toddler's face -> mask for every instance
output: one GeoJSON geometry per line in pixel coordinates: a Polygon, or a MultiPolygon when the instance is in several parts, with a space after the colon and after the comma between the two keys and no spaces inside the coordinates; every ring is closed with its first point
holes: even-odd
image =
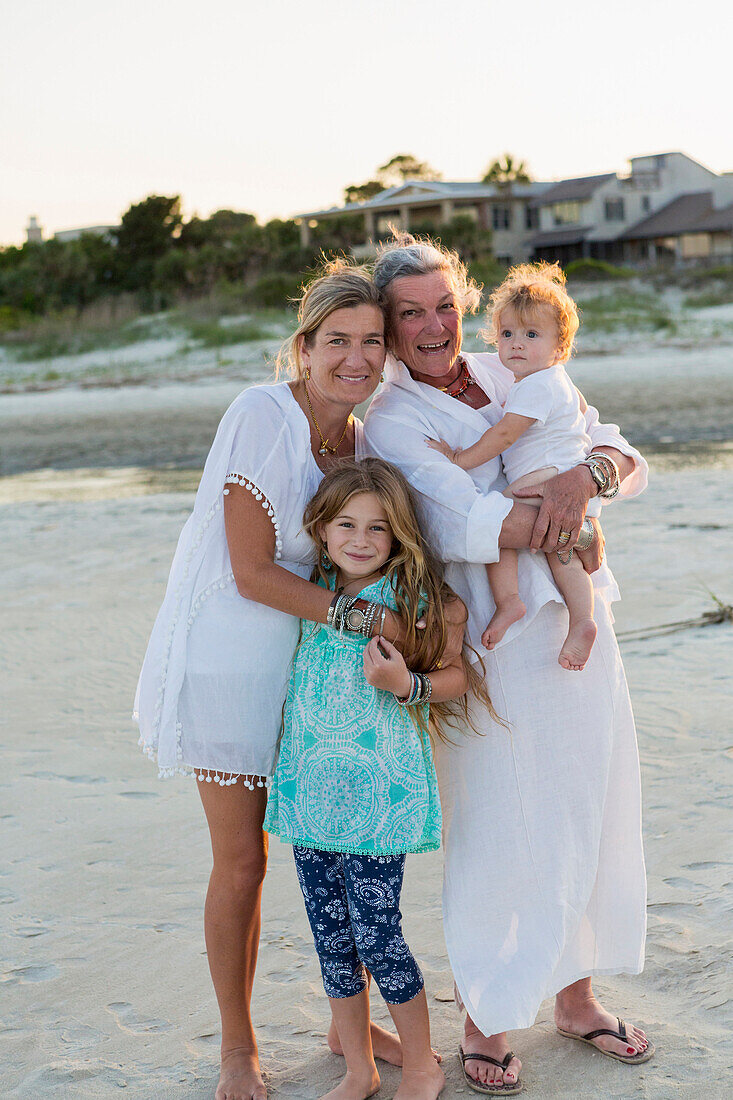
{"type": "Polygon", "coordinates": [[[378,572],[390,557],[393,540],[393,533],[385,511],[375,493],[361,493],[349,499],[343,506],[341,512],[328,523],[324,524],[320,532],[330,558],[338,568],[344,582],[354,579],[364,578],[378,572]]]}
{"type": "Polygon", "coordinates": [[[514,309],[508,308],[502,312],[499,327],[498,352],[500,360],[519,379],[553,366],[558,361],[558,325],[552,310],[547,307],[539,307],[532,318],[520,321],[514,309]]]}

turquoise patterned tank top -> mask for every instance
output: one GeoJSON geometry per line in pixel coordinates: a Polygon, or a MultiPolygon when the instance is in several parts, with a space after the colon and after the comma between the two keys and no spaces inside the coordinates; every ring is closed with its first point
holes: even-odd
{"type": "MultiPolygon", "coordinates": [[[[366,638],[303,620],[287,697],[277,767],[269,793],[264,828],[284,841],[316,849],[373,855],[386,855],[434,850],[440,848],[442,822],[437,781],[428,737],[413,723],[409,709],[399,705],[392,693],[369,686],[362,670],[366,638]]],[[[381,578],[361,591],[360,597],[397,607],[390,584],[381,578]]]]}

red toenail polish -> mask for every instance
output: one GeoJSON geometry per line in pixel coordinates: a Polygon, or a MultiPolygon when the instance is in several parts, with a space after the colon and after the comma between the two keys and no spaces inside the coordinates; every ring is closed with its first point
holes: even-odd
{"type": "Polygon", "coordinates": [[[634,1048],[628,1047],[627,1048],[627,1053],[630,1054],[634,1054],[635,1052],[634,1048]]]}

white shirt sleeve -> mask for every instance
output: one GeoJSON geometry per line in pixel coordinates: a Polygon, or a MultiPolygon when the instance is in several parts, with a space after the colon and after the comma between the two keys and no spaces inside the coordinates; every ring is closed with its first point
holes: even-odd
{"type": "Polygon", "coordinates": [[[504,413],[513,413],[534,419],[538,422],[544,424],[555,406],[555,396],[550,379],[544,376],[549,372],[541,371],[517,381],[511,388],[504,405],[504,413]]]}
{"type": "Polygon", "coordinates": [[[302,507],[297,494],[298,484],[294,474],[303,459],[298,453],[291,419],[285,415],[277,401],[265,388],[251,387],[230,407],[221,423],[212,452],[213,453],[221,436],[222,457],[227,449],[225,484],[238,484],[249,491],[262,505],[272,520],[276,536],[276,556],[280,557],[281,543],[280,530],[294,508],[302,507]]]}
{"type": "Polygon", "coordinates": [[[500,492],[481,493],[469,474],[426,445],[425,436],[432,434],[430,427],[379,411],[373,414],[369,411],[365,420],[365,435],[368,451],[399,467],[418,496],[424,533],[436,553],[443,561],[485,563],[497,561],[499,556],[498,540],[503,522],[514,503],[500,492]]]}

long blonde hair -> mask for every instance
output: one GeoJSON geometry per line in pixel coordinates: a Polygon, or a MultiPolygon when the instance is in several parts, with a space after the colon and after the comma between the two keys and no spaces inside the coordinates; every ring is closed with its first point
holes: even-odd
{"type": "MultiPolygon", "coordinates": [[[[427,673],[439,667],[447,645],[446,605],[455,603],[458,598],[443,579],[443,568],[426,543],[419,526],[413,497],[407,480],[397,468],[379,458],[369,457],[357,462],[350,459],[343,460],[328,471],[305,511],[304,526],[315,545],[318,557],[314,575],[329,584],[329,572],[324,567],[326,551],[321,532],[322,527],[340,514],[347,501],[360,494],[374,493],[384,509],[393,534],[393,551],[382,570],[393,591],[397,607],[405,628],[403,653],[406,664],[413,671],[427,673]],[[416,627],[421,617],[425,622],[425,629],[416,627]]],[[[443,740],[449,741],[446,732],[447,726],[457,729],[465,722],[477,732],[470,716],[467,693],[460,700],[430,704],[430,731],[443,740]]],[[[481,676],[469,660],[465,644],[461,658],[471,693],[495,714],[481,676]]],[[[412,708],[410,712],[420,726],[425,728],[420,708],[412,708]]],[[[480,672],[485,671],[479,659],[480,672]]]]}

